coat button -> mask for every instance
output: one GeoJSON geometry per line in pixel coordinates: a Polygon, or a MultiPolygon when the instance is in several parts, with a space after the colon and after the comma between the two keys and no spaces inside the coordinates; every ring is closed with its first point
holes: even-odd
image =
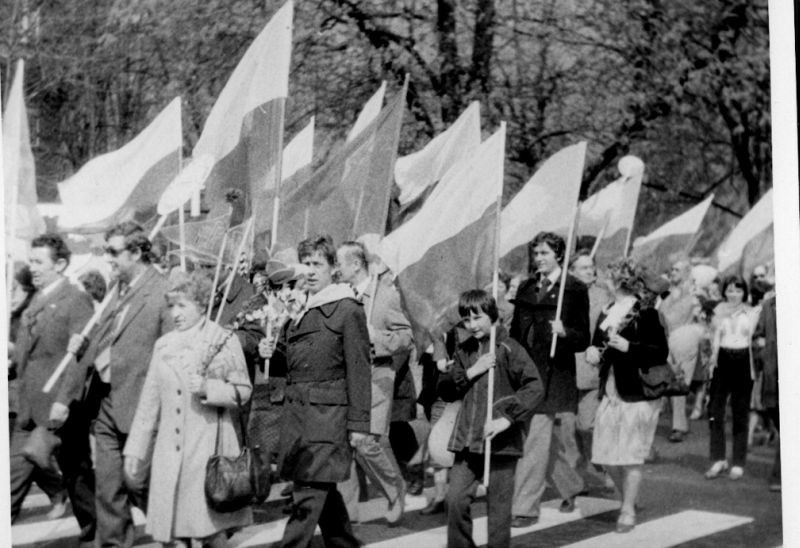
{"type": "Polygon", "coordinates": [[[177,414],[180,414],[181,413],[181,409],[179,408],[177,408],[176,411],[177,414]]]}
{"type": "Polygon", "coordinates": [[[180,451],[180,446],[176,446],[176,451],[180,452],[178,451],[180,451]]]}
{"type": "Polygon", "coordinates": [[[179,396],[182,394],[182,391],[179,389],[178,388],[177,393],[179,396]]]}
{"type": "Polygon", "coordinates": [[[177,428],[175,430],[177,434],[180,434],[180,430],[181,429],[177,428]]]}

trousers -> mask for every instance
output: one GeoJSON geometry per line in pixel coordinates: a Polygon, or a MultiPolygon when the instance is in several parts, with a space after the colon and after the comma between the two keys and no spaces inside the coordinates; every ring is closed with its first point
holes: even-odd
{"type": "Polygon", "coordinates": [[[316,526],[319,525],[324,542],[326,547],[347,548],[361,546],[359,542],[353,533],[347,510],[335,483],[319,482],[299,482],[295,481],[293,493],[293,509],[284,531],[284,535],[280,546],[284,548],[304,548],[310,545],[313,538],[316,526]]]}
{"type": "Polygon", "coordinates": [[[753,384],[751,376],[748,349],[731,349],[721,348],[719,351],[718,364],[714,371],[710,389],[709,414],[710,438],[710,457],[712,461],[726,460],[725,413],[728,396],[730,396],[732,415],[733,447],[732,462],[734,466],[744,466],[746,460],[748,420],[751,393],[753,384]]]}

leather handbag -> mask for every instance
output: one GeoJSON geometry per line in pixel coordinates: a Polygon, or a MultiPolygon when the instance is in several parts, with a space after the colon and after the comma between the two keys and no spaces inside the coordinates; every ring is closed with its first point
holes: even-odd
{"type": "Polygon", "coordinates": [[[61,443],[61,439],[49,429],[43,426],[36,426],[31,432],[22,449],[22,454],[39,468],[43,470],[57,471],[58,467],[56,463],[54,453],[61,443]]]}
{"type": "Polygon", "coordinates": [[[220,439],[221,420],[223,412],[221,408],[218,410],[215,454],[210,457],[206,465],[205,494],[209,507],[220,513],[234,512],[252,504],[261,504],[266,500],[270,489],[270,467],[268,462],[264,463],[259,448],[250,446],[244,421],[244,411],[238,391],[234,389],[237,401],[242,440],[242,449],[238,456],[225,456],[221,454],[220,439]]]}
{"type": "Polygon", "coordinates": [[[678,375],[669,364],[661,364],[652,366],[645,370],[640,369],[639,374],[644,395],[647,399],[657,399],[666,396],[684,396],[688,394],[690,390],[689,385],[684,378],[683,371],[679,369],[678,375]]]}

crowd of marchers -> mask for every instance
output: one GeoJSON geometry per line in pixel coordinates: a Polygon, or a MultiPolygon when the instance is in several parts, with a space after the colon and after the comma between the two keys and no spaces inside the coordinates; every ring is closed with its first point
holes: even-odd
{"type": "MultiPolygon", "coordinates": [[[[774,276],[769,265],[755,267],[751,277],[721,276],[709,266],[680,258],[667,274],[652,273],[626,257],[598,269],[588,249],[567,254],[563,237],[542,231],[529,244],[530,269],[526,276],[499,275],[499,288],[465,288],[457,303],[459,321],[432,340],[416,341],[392,273],[364,240],[335,243],[321,234],[270,257],[261,256],[223,272],[215,288],[214,266],[196,262],[183,269],[155,256],[152,243],[139,225],[127,221],[106,232],[104,253],[112,272],[110,284],[96,271],[73,281],[64,276],[72,254],[59,234],[43,234],[32,241],[28,264],[15,264],[9,339],[11,513],[15,521],[34,482],[53,501],[48,517],[61,517],[71,505],[84,546],[131,546],[138,540],[131,509],[135,505],[147,515],[145,533],[165,546],[227,546],[234,533],[254,522],[252,506],[221,512],[207,502],[205,469],[212,454],[239,455],[245,435],[284,486],[287,521],[281,546],[309,546],[318,525],[327,546],[358,546],[359,500],[368,487],[385,498],[388,527],[404,520],[406,495],[430,494],[422,514],[442,514],[450,547],[474,546],[470,506],[485,481],[489,546],[509,546],[513,529],[534,526],[547,484],[560,495],[560,512],[575,512],[581,493],[594,492],[621,500],[616,530],[620,535],[634,529],[644,466],[651,460],[660,412],[672,412],[671,443],[684,442],[691,422],[707,417],[710,436],[708,478],[741,479],[747,472],[747,451],[760,435],[777,435],[779,424],[774,276]],[[644,383],[643,371],[666,364],[691,391],[685,395],[655,398],[644,383]],[[732,425],[732,455],[726,455],[726,424],[732,425]],[[53,374],[68,352],[72,356],[61,375],[53,374]]],[[[777,451],[768,488],[780,492],[780,463],[777,451]]]]}

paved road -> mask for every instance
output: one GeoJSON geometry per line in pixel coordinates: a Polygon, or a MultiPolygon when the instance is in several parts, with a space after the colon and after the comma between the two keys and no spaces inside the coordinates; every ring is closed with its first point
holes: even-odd
{"type": "MultiPolygon", "coordinates": [[[[655,445],[659,455],[655,462],[646,466],[637,525],[633,532],[623,535],[614,533],[618,504],[613,495],[598,486],[578,499],[576,512],[569,514],[560,514],[554,492],[548,491],[539,524],[525,529],[513,529],[515,547],[559,546],[580,547],[666,547],[670,546],[703,547],[774,547],[782,545],[781,501],[780,494],[768,491],[766,481],[776,447],[768,444],[754,447],[750,453],[745,477],[737,482],[722,478],[709,482],[701,476],[707,467],[708,429],[706,421],[692,422],[692,434],[681,444],[668,443],[667,417],[662,417],[655,445]]],[[[443,516],[421,516],[418,511],[425,505],[424,497],[408,497],[406,517],[400,527],[388,528],[383,518],[386,503],[377,496],[362,504],[361,513],[364,523],[356,526],[356,533],[368,546],[418,548],[445,546],[446,534],[443,516]]],[[[70,517],[49,521],[44,516],[49,508],[47,498],[40,493],[29,496],[20,520],[12,528],[13,546],[39,546],[52,548],[76,545],[77,523],[70,517]]],[[[269,546],[279,540],[285,523],[284,502],[278,494],[283,485],[276,485],[268,502],[256,512],[256,523],[230,539],[234,547],[269,546]]],[[[472,508],[475,519],[474,537],[478,545],[486,545],[485,504],[482,499],[472,508]]],[[[144,516],[136,514],[139,532],[138,546],[157,546],[143,531],[144,516]]]]}

